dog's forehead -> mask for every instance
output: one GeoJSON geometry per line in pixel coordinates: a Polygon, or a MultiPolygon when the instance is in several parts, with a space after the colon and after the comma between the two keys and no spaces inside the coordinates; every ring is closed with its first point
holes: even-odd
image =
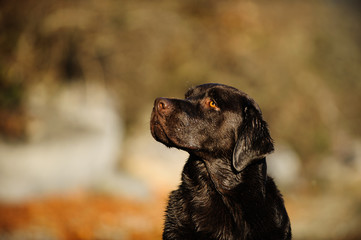
{"type": "Polygon", "coordinates": [[[232,87],[226,86],[226,85],[211,83],[207,83],[209,84],[205,84],[194,87],[189,89],[185,94],[185,98],[193,97],[197,97],[197,98],[211,95],[218,94],[223,94],[232,92],[236,92],[240,93],[242,92],[232,87]]]}
{"type": "Polygon", "coordinates": [[[185,94],[185,98],[196,97],[204,97],[207,90],[208,89],[211,87],[209,84],[203,84],[205,85],[201,85],[190,88],[185,94]]]}
{"type": "Polygon", "coordinates": [[[233,87],[228,86],[226,85],[213,83],[209,83],[190,88],[185,94],[185,99],[189,98],[200,99],[206,97],[210,97],[215,99],[216,101],[219,100],[223,101],[228,102],[228,100],[233,101],[238,98],[234,97],[236,96],[240,97],[239,98],[247,100],[250,103],[260,112],[261,112],[261,110],[257,103],[247,94],[244,92],[233,87]]]}

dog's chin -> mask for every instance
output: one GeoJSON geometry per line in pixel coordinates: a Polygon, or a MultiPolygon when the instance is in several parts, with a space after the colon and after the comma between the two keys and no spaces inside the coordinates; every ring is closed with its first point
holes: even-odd
{"type": "Polygon", "coordinates": [[[155,121],[153,122],[152,120],[151,127],[151,131],[153,138],[157,141],[162,143],[166,146],[168,147],[172,147],[183,150],[188,152],[192,150],[194,148],[192,148],[186,145],[188,144],[182,144],[176,137],[172,136],[174,137],[168,135],[165,127],[160,124],[159,122],[155,121]]]}
{"type": "Polygon", "coordinates": [[[158,118],[157,114],[153,112],[152,114],[150,126],[151,133],[154,139],[157,141],[162,143],[168,147],[172,147],[180,149],[189,152],[196,149],[195,147],[189,146],[191,141],[185,141],[182,139],[174,135],[170,134],[168,134],[174,132],[174,129],[172,132],[172,129],[168,129],[167,127],[162,120],[158,118]]]}
{"type": "Polygon", "coordinates": [[[151,124],[151,132],[154,139],[166,145],[166,146],[170,146],[171,145],[171,141],[170,140],[167,136],[161,125],[157,122],[151,124]]]}

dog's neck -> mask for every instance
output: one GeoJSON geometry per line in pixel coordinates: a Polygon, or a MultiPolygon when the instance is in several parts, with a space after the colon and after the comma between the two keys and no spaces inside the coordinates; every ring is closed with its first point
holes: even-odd
{"type": "Polygon", "coordinates": [[[201,161],[204,166],[204,171],[206,171],[209,179],[213,184],[218,193],[222,195],[227,195],[242,194],[243,189],[258,189],[261,191],[249,193],[246,194],[254,194],[258,195],[260,194],[264,196],[265,192],[265,188],[267,179],[267,167],[265,158],[255,160],[241,172],[238,172],[232,167],[231,160],[225,159],[207,159],[205,160],[192,155],[190,155],[189,161],[201,161]]]}

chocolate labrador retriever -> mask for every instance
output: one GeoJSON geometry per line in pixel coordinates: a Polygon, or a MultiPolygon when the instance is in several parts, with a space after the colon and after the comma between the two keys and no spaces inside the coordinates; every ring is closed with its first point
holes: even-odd
{"type": "Polygon", "coordinates": [[[286,211],[282,197],[272,178],[267,176],[266,155],[272,152],[274,148],[266,122],[263,120],[261,110],[254,100],[244,93],[232,87],[219,84],[205,84],[190,89],[185,95],[185,99],[156,98],[151,118],[151,133],[155,139],[169,147],[173,147],[187,151],[190,155],[184,167],[182,174],[182,181],[178,189],[171,193],[168,204],[163,235],[163,239],[170,240],[263,240],[269,239],[276,240],[291,239],[291,231],[289,218],[286,211]]]}

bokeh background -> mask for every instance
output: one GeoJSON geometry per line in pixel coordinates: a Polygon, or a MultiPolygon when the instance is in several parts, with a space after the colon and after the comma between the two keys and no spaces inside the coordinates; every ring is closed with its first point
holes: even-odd
{"type": "Polygon", "coordinates": [[[1,0],[0,5],[0,240],[36,239],[53,240],[74,239],[133,239],[152,240],[161,238],[163,214],[169,191],[177,187],[187,154],[174,149],[168,149],[152,139],[149,130],[149,119],[154,99],[161,96],[182,98],[187,89],[200,83],[215,82],[231,85],[249,93],[260,105],[276,144],[276,151],[268,158],[269,172],[276,180],[284,196],[296,240],[361,240],[361,4],[356,1],[267,1],[165,0],[143,1],[86,0],[70,1],[25,0],[21,1],[1,0]]]}

